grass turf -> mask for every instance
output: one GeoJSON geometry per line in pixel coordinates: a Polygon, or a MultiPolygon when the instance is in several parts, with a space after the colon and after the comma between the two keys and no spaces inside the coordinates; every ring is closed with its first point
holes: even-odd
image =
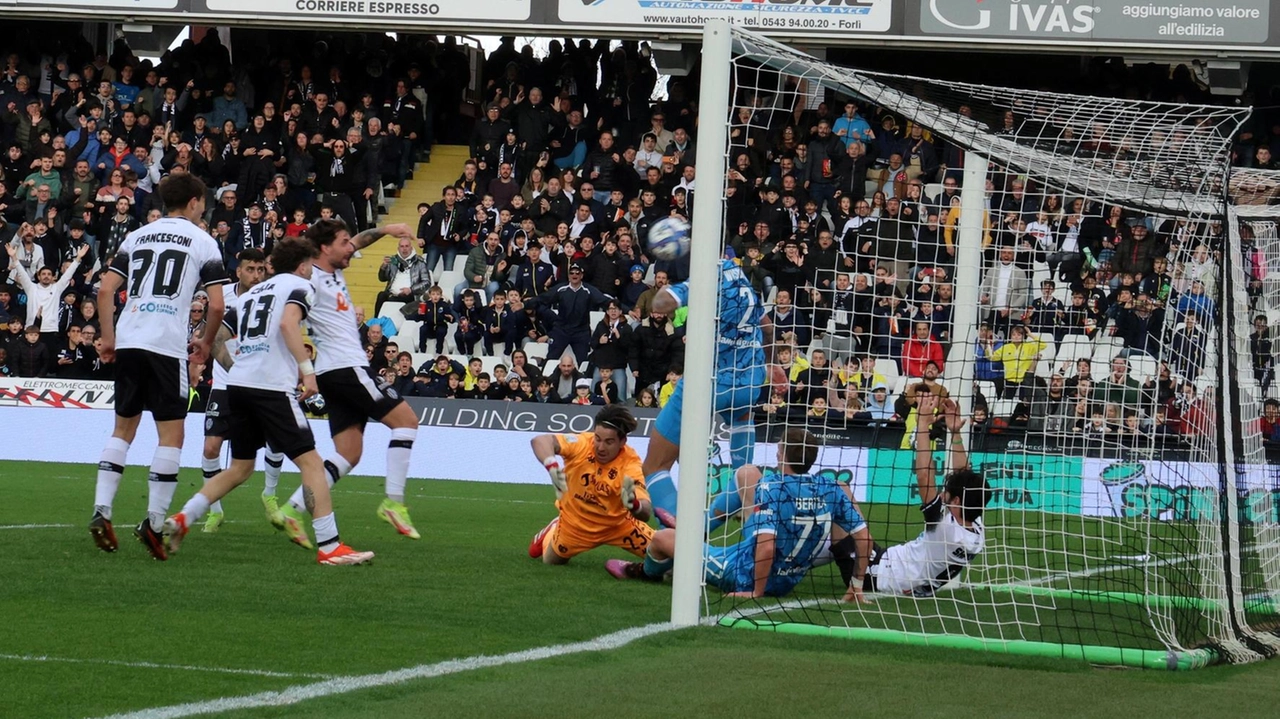
{"type": "MultiPolygon", "coordinates": [[[[419,543],[401,539],[374,515],[382,483],[351,477],[335,488],[341,534],[352,545],[379,553],[374,567],[324,569],[265,525],[257,497],[260,477],[227,499],[229,522],[216,537],[193,532],[180,554],[164,565],[150,560],[128,533],[146,507],[142,470],[129,470],[115,505],[122,550],[111,556],[95,550],[84,528],[92,499],[93,469],[88,466],[6,462],[0,465],[0,527],[34,524],[72,525],[0,531],[7,547],[0,577],[0,656],[45,657],[48,661],[0,658],[0,717],[82,717],[273,690],[316,681],[315,675],[364,674],[441,661],[590,639],[617,630],[667,619],[669,587],[613,581],[600,566],[616,550],[593,551],[565,567],[547,568],[525,556],[526,541],[553,515],[548,487],[412,481],[409,503],[424,538],[419,543]],[[291,676],[222,673],[209,668],[271,671],[291,676]],[[128,666],[108,662],[184,665],[187,669],[128,666]]],[[[1124,715],[1159,705],[1170,717],[1217,710],[1258,716],[1273,711],[1280,663],[1215,668],[1187,675],[1098,671],[1074,662],[1004,658],[977,653],[917,649],[701,628],[653,637],[618,650],[483,670],[335,696],[294,706],[229,713],[230,717],[600,716],[626,717],[711,712],[760,717],[828,712],[850,705],[885,715],[917,715],[920,677],[952,677],[948,715],[1060,716],[1089,705],[1091,715],[1124,715]]],[[[175,508],[197,488],[199,472],[183,471],[175,508]]],[[[286,475],[281,487],[292,490],[297,476],[286,475]]]]}

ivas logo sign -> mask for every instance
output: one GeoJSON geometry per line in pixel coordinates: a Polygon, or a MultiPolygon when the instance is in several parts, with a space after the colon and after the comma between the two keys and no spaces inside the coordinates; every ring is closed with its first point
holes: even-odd
{"type": "Polygon", "coordinates": [[[1008,34],[1090,34],[1096,27],[1095,14],[1102,10],[1090,0],[945,0],[928,0],[922,13],[921,22],[923,31],[959,34],[975,33],[1008,34]]]}

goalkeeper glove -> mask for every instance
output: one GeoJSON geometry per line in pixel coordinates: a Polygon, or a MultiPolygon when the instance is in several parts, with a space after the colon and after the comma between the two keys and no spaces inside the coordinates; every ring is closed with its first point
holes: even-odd
{"type": "Polygon", "coordinates": [[[556,491],[557,500],[559,500],[568,489],[567,479],[562,465],[559,459],[553,456],[544,461],[544,466],[548,473],[552,483],[556,491]]]}
{"type": "Polygon", "coordinates": [[[640,511],[641,505],[637,497],[635,486],[635,479],[624,475],[621,487],[620,496],[623,505],[634,515],[640,511]]]}

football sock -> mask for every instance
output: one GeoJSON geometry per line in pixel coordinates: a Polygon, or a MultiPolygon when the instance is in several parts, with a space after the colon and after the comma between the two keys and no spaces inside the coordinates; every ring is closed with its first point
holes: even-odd
{"type": "Polygon", "coordinates": [[[326,516],[314,519],[312,525],[316,537],[316,541],[319,551],[328,553],[334,550],[340,543],[335,514],[331,512],[326,516]]]}
{"type": "Polygon", "coordinates": [[[756,439],[755,427],[749,417],[731,422],[729,430],[730,434],[730,451],[732,467],[735,471],[739,468],[750,463],[753,458],[756,439]]]}
{"type": "Polygon", "coordinates": [[[202,518],[208,511],[211,505],[207,498],[202,494],[198,492],[183,506],[181,512],[185,515],[188,527],[192,526],[202,518]]]}
{"type": "MultiPolygon", "coordinates": [[[[340,455],[336,455],[330,460],[324,460],[324,467],[328,486],[333,487],[337,481],[351,471],[352,465],[340,455]]],[[[303,496],[303,486],[299,487],[288,499],[288,504],[300,512],[307,512],[303,496]]]]}
{"type": "MultiPolygon", "coordinates": [[[[203,457],[202,462],[203,483],[205,484],[221,471],[221,463],[220,459],[203,457]]],[[[212,503],[211,508],[214,513],[222,513],[222,509],[220,501],[212,503]]]]}
{"type": "Polygon", "coordinates": [[[177,488],[177,477],[180,466],[181,448],[160,446],[155,449],[148,484],[149,490],[148,515],[153,531],[160,531],[177,488]]]}
{"type": "Polygon", "coordinates": [[[410,428],[397,428],[392,430],[387,452],[386,464],[387,468],[386,485],[386,494],[392,501],[403,503],[405,492],[411,452],[418,431],[416,427],[410,428]]]}
{"type": "Polygon", "coordinates": [[[282,470],[284,455],[268,448],[265,454],[264,460],[265,468],[265,482],[263,495],[272,496],[276,494],[277,489],[282,470]]]}
{"type": "Polygon", "coordinates": [[[648,576],[661,579],[665,576],[666,572],[671,570],[674,563],[672,559],[662,560],[657,560],[646,550],[643,562],[643,567],[644,573],[648,576]]]}
{"type": "Polygon", "coordinates": [[[677,489],[668,470],[660,470],[649,475],[645,479],[646,486],[649,492],[652,504],[656,508],[664,510],[676,517],[677,489]]]}
{"type": "Polygon", "coordinates": [[[111,517],[113,501],[118,489],[126,463],[126,459],[130,444],[121,438],[111,437],[107,441],[100,456],[95,491],[95,512],[110,521],[111,517]]]}

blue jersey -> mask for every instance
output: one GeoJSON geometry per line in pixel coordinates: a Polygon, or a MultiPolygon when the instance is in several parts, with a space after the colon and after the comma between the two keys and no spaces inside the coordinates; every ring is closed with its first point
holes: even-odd
{"type": "MultiPolygon", "coordinates": [[[[732,260],[722,260],[720,283],[717,352],[717,385],[721,387],[758,387],[763,384],[766,374],[766,367],[761,326],[764,311],[750,282],[732,260]]],[[[668,286],[667,290],[684,306],[688,303],[688,282],[668,286]]]]}
{"type": "Polygon", "coordinates": [[[709,574],[717,562],[723,566],[715,582],[723,591],[752,591],[755,584],[755,545],[760,535],[773,535],[775,539],[774,558],[765,591],[768,596],[785,596],[800,583],[826,545],[833,523],[852,535],[867,525],[848,496],[834,480],[820,476],[804,475],[782,475],[771,473],[765,475],[757,486],[755,495],[757,507],[743,528],[744,540],[720,553],[713,547],[708,565],[709,574]]]}

